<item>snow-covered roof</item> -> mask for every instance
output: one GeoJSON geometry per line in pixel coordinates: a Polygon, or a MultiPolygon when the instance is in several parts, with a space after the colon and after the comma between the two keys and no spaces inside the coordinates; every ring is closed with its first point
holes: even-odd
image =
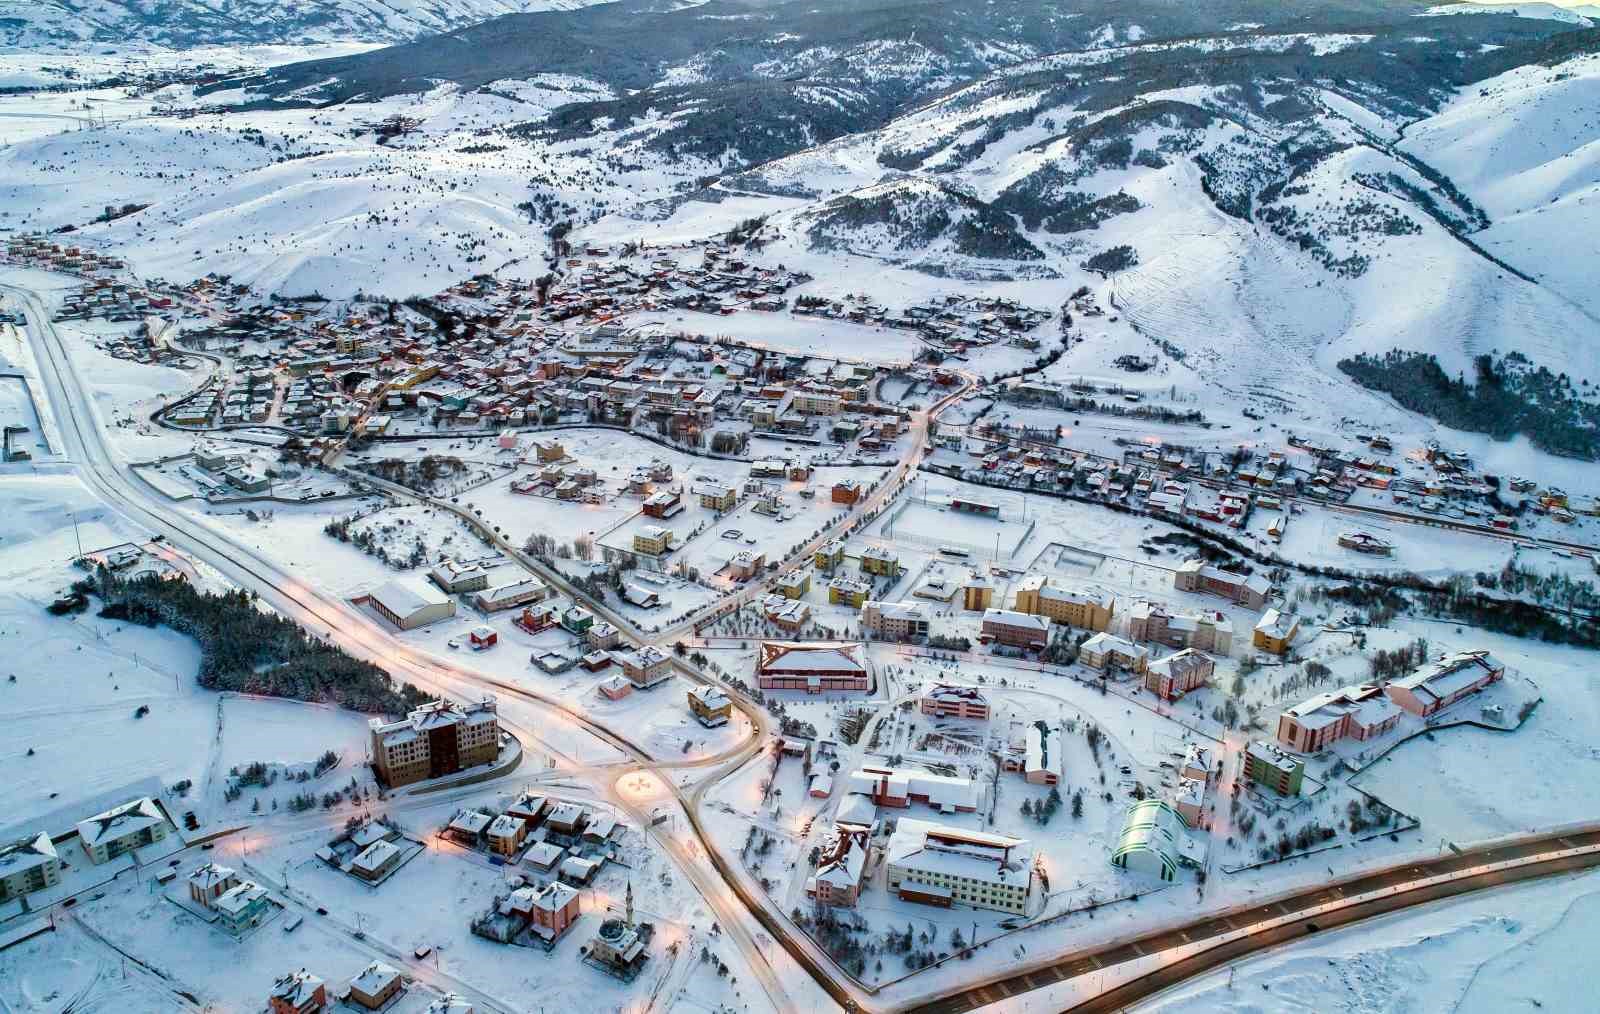
{"type": "Polygon", "coordinates": [[[867,670],[860,659],[862,646],[858,643],[828,645],[786,642],[766,641],[761,643],[759,668],[762,673],[773,674],[795,673],[804,674],[822,671],[864,674],[867,670]]]}
{"type": "Polygon", "coordinates": [[[392,579],[369,593],[370,597],[396,616],[406,618],[426,608],[449,603],[449,597],[437,588],[413,574],[392,579]]]}
{"type": "Polygon", "coordinates": [[[254,904],[267,896],[267,890],[254,882],[246,880],[241,882],[217,898],[212,904],[217,910],[231,915],[244,911],[254,904]]]}
{"type": "Polygon", "coordinates": [[[1010,627],[1031,629],[1044,634],[1048,629],[1050,620],[1044,616],[990,607],[983,615],[984,624],[992,622],[1010,627]]]}
{"type": "Polygon", "coordinates": [[[311,1001],[319,988],[323,986],[323,979],[301,968],[298,972],[291,973],[277,980],[270,995],[274,999],[282,1000],[296,1008],[311,1001]]]}
{"type": "Polygon", "coordinates": [[[500,814],[490,823],[486,833],[490,838],[515,837],[523,828],[525,822],[520,818],[505,814],[500,814]]]}
{"type": "Polygon", "coordinates": [[[92,847],[133,834],[166,822],[166,817],[156,802],[151,797],[141,797],[89,818],[75,827],[84,847],[92,847]]]}
{"type": "Polygon", "coordinates": [[[399,851],[398,847],[388,841],[380,840],[369,845],[356,856],[351,862],[351,868],[365,872],[372,872],[382,869],[399,851]]]}
{"type": "Polygon", "coordinates": [[[453,819],[449,826],[450,830],[459,831],[475,835],[482,833],[490,825],[493,820],[490,816],[474,810],[464,810],[453,819]]]}
{"type": "Polygon", "coordinates": [[[0,877],[8,877],[45,864],[57,859],[57,853],[48,834],[41,832],[31,838],[25,838],[0,847],[0,877]]]}
{"type": "Polygon", "coordinates": [[[976,808],[981,791],[972,779],[899,768],[864,767],[850,773],[846,780],[846,791],[870,795],[878,795],[881,786],[883,795],[900,798],[914,795],[926,797],[929,805],[937,807],[976,808]]]}
{"type": "Polygon", "coordinates": [[[1293,613],[1283,612],[1276,608],[1269,608],[1262,615],[1255,628],[1257,632],[1276,639],[1285,639],[1292,635],[1298,624],[1298,618],[1293,613]]]}
{"type": "Polygon", "coordinates": [[[351,980],[350,985],[368,995],[378,995],[402,974],[397,969],[378,960],[370,964],[351,980]]]}
{"type": "Polygon", "coordinates": [[[913,877],[918,873],[964,878],[986,884],[1026,889],[1032,878],[1033,848],[1028,841],[1010,836],[960,828],[909,818],[901,818],[887,846],[888,865],[905,871],[913,877]]]}
{"type": "Polygon", "coordinates": [[[1446,655],[1407,675],[1389,681],[1389,685],[1431,695],[1439,699],[1445,699],[1489,675],[1504,672],[1505,665],[1486,650],[1476,650],[1446,655]]]}
{"type": "MultiPolygon", "coordinates": [[[[208,862],[197,868],[188,875],[188,881],[204,891],[210,890],[236,876],[236,872],[231,868],[208,862]]],[[[4,866],[0,866],[2,872],[4,866]]]]}

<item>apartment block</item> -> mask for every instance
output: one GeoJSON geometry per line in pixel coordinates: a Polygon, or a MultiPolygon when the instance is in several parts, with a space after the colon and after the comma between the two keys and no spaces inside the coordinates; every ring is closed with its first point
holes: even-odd
{"type": "Polygon", "coordinates": [[[1114,611],[1114,598],[1110,594],[1096,591],[1070,589],[1052,585],[1044,575],[1029,575],[1019,583],[1016,593],[1014,607],[1017,612],[1045,616],[1052,621],[1102,633],[1109,628],[1114,611]]]}
{"type": "Polygon", "coordinates": [[[463,707],[441,700],[428,703],[414,710],[402,721],[387,724],[376,718],[368,722],[374,770],[384,784],[395,787],[450,774],[494,760],[498,757],[500,732],[495,698],[486,696],[477,703],[463,707]]]}

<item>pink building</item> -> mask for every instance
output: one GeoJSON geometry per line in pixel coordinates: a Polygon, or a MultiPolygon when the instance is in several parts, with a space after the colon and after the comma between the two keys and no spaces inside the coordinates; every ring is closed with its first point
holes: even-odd
{"type": "Polygon", "coordinates": [[[1368,740],[1392,730],[1398,723],[1402,712],[1377,685],[1355,685],[1315,696],[1281,713],[1277,734],[1278,743],[1289,749],[1304,753],[1315,753],[1342,739],[1368,740]]]}
{"type": "Polygon", "coordinates": [[[920,701],[920,710],[922,714],[943,718],[986,720],[990,715],[990,708],[986,698],[977,688],[939,684],[935,684],[926,691],[920,701]]]}
{"type": "Polygon", "coordinates": [[[1383,689],[1391,701],[1412,714],[1423,717],[1432,715],[1502,679],[1505,673],[1505,665],[1484,649],[1445,656],[1404,677],[1389,682],[1383,689]]]}

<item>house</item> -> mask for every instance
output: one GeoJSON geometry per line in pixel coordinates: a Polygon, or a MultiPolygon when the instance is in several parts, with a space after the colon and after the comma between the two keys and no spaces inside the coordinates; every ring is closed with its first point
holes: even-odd
{"type": "Polygon", "coordinates": [[[1408,675],[1388,682],[1383,689],[1389,699],[1412,714],[1426,718],[1502,679],[1506,670],[1505,664],[1485,650],[1475,650],[1446,655],[1408,675]]]}
{"type": "Polygon", "coordinates": [[[811,618],[811,610],[809,604],[802,600],[786,598],[780,595],[769,595],[763,600],[762,607],[764,616],[777,627],[792,633],[798,633],[811,618]]]}
{"type": "Polygon", "coordinates": [[[635,650],[612,653],[612,659],[622,668],[622,675],[637,687],[647,688],[671,677],[671,657],[654,645],[646,644],[635,650]]]}
{"type": "Polygon", "coordinates": [[[819,847],[819,858],[814,874],[807,878],[804,889],[806,894],[822,904],[844,907],[853,907],[857,901],[867,860],[864,833],[845,830],[835,826],[819,847]]]}
{"type": "Polygon", "coordinates": [[[732,701],[719,687],[707,684],[694,687],[687,692],[687,702],[690,710],[702,725],[709,728],[727,724],[732,713],[732,701]]]}
{"type": "Polygon", "coordinates": [[[922,803],[946,813],[975,812],[980,801],[981,789],[971,779],[901,768],[866,766],[850,773],[846,779],[846,791],[867,795],[878,806],[907,808],[913,803],[922,803]]]}
{"type": "Polygon", "coordinates": [[[477,810],[467,809],[455,814],[444,833],[450,838],[464,845],[475,848],[482,839],[494,817],[477,810]]]}
{"type": "Polygon", "coordinates": [[[990,706],[987,698],[978,688],[936,683],[925,689],[920,699],[919,709],[922,714],[943,718],[986,720],[990,717],[990,706]]]}
{"type": "Polygon", "coordinates": [[[721,480],[700,479],[695,481],[691,487],[691,493],[697,497],[702,508],[724,513],[732,509],[737,504],[738,488],[721,480]]]}
{"type": "Polygon", "coordinates": [[[763,641],[760,646],[756,669],[759,686],[764,690],[803,690],[810,694],[829,692],[868,692],[871,688],[871,677],[864,660],[864,646],[858,642],[835,643],[763,641]]]}
{"type": "Polygon", "coordinates": [[[553,881],[542,886],[524,886],[513,891],[500,905],[499,913],[519,918],[530,932],[548,946],[553,945],[580,917],[579,892],[572,887],[559,881],[553,881]]]}
{"type": "Polygon", "coordinates": [[[368,1010],[376,1010],[381,1008],[404,989],[404,980],[399,970],[380,961],[374,961],[349,981],[350,999],[368,1010]]]}
{"type": "Polygon", "coordinates": [[[600,682],[597,687],[599,693],[609,700],[615,701],[625,698],[633,692],[635,685],[620,674],[613,674],[600,682]]]}
{"type": "Polygon", "coordinates": [[[956,904],[1019,915],[1025,915],[1034,874],[1033,848],[1028,841],[1009,836],[948,826],[916,819],[900,818],[886,848],[887,887],[902,899],[946,908],[956,904]]]}
{"type": "Polygon", "coordinates": [[[455,602],[440,590],[413,576],[406,576],[389,581],[356,601],[368,604],[392,624],[403,630],[417,629],[455,615],[455,602]]]}
{"type": "Polygon", "coordinates": [[[489,574],[487,585],[472,596],[476,607],[486,612],[494,612],[520,607],[539,602],[549,596],[550,588],[543,581],[517,568],[502,568],[489,574]]]}
{"type": "Polygon", "coordinates": [[[583,636],[595,625],[595,616],[589,611],[579,606],[573,605],[561,613],[559,622],[563,628],[576,635],[583,636]]]}
{"type": "Polygon", "coordinates": [[[809,591],[811,584],[810,572],[792,571],[781,576],[774,585],[774,589],[777,593],[790,600],[799,600],[809,591]]]}
{"type": "Polygon", "coordinates": [[[1150,649],[1109,633],[1098,633],[1086,640],[1080,648],[1079,661],[1090,668],[1102,671],[1115,668],[1142,675],[1147,669],[1150,653],[1150,649]]]}
{"type": "Polygon", "coordinates": [[[928,610],[923,604],[908,601],[890,602],[867,599],[861,606],[860,619],[862,631],[878,638],[903,641],[925,638],[929,632],[928,610]]]}
{"type": "Polygon", "coordinates": [[[459,772],[471,767],[492,762],[498,757],[500,732],[495,699],[487,695],[477,703],[463,706],[440,700],[427,703],[409,713],[405,719],[390,724],[375,717],[368,722],[374,772],[390,788],[459,772]]]}
{"type": "Polygon", "coordinates": [[[545,821],[547,827],[561,835],[576,836],[581,832],[588,819],[588,811],[580,804],[569,802],[561,802],[552,808],[545,821]]]}
{"type": "Polygon", "coordinates": [[[600,869],[601,863],[572,853],[562,861],[558,868],[558,874],[562,881],[577,886],[587,886],[600,869]]]}
{"type": "Polygon", "coordinates": [[[1148,664],[1144,677],[1144,687],[1166,701],[1176,700],[1190,691],[1206,686],[1214,675],[1215,663],[1212,658],[1193,648],[1186,648],[1181,651],[1148,664]]]}
{"type": "Polygon", "coordinates": [[[557,867],[566,854],[563,847],[548,842],[538,842],[531,846],[525,854],[522,860],[523,864],[541,872],[548,873],[557,867]]]}
{"type": "Polygon", "coordinates": [[[1270,608],[1263,613],[1253,632],[1252,641],[1253,647],[1275,654],[1283,655],[1288,653],[1299,626],[1297,615],[1270,608]]]}
{"type": "Polygon", "coordinates": [[[1168,802],[1152,798],[1135,801],[1127,810],[1117,844],[1111,855],[1110,864],[1130,872],[1153,876],[1166,881],[1174,880],[1183,857],[1187,825],[1182,815],[1168,802]]]}
{"type": "Polygon", "coordinates": [[[211,908],[215,900],[239,884],[240,879],[235,871],[231,868],[208,862],[192,871],[187,879],[191,901],[203,908],[211,908]]]}
{"type": "Polygon", "coordinates": [[[327,1008],[326,988],[322,979],[302,968],[298,971],[284,976],[276,981],[269,995],[269,1006],[272,1014],[317,1014],[327,1008]]]}
{"type": "Polygon", "coordinates": [[[621,641],[621,633],[614,625],[607,621],[601,620],[589,627],[585,635],[587,645],[593,649],[608,650],[617,646],[621,641]]]}
{"type": "Polygon", "coordinates": [[[1243,774],[1248,782],[1265,787],[1282,796],[1297,796],[1300,792],[1304,770],[1304,761],[1287,753],[1274,744],[1261,741],[1252,741],[1246,746],[1243,774]]]}
{"type": "Polygon", "coordinates": [[[502,812],[491,822],[486,831],[486,841],[491,851],[504,856],[514,856],[521,847],[528,833],[527,823],[520,818],[502,812]]]}
{"type": "Polygon", "coordinates": [[[89,818],[75,826],[80,842],[91,863],[98,865],[141,847],[165,840],[174,829],[164,811],[151,797],[141,797],[89,818]]]}
{"type": "Polygon", "coordinates": [[[498,634],[493,628],[486,625],[480,625],[472,629],[469,633],[469,643],[474,650],[484,650],[492,647],[498,643],[498,634]]]}
{"type": "Polygon", "coordinates": [[[1396,728],[1403,710],[1390,699],[1377,684],[1347,686],[1337,690],[1316,695],[1280,713],[1276,736],[1277,742],[1286,749],[1307,753],[1315,753],[1342,739],[1368,740],[1396,728]]]}
{"type": "Polygon", "coordinates": [[[349,865],[349,872],[362,879],[371,882],[380,881],[391,871],[397,867],[402,857],[402,851],[393,843],[386,840],[379,840],[368,845],[353,858],[349,865]]]}
{"type": "Polygon", "coordinates": [[[989,608],[984,613],[980,631],[980,641],[985,644],[993,643],[1029,649],[1043,648],[1048,642],[1049,621],[1046,617],[1003,609],[989,608]]]}
{"type": "Polygon", "coordinates": [[[676,490],[661,490],[652,494],[645,499],[642,506],[642,511],[646,516],[661,519],[667,519],[679,513],[684,509],[681,500],[681,494],[676,490]]]}
{"type": "Polygon", "coordinates": [[[1052,621],[1102,633],[1109,629],[1115,607],[1114,597],[1107,593],[1089,590],[1070,589],[1053,585],[1044,575],[1028,575],[1018,584],[1014,607],[1017,612],[1046,616],[1052,621]]]}
{"type": "Polygon", "coordinates": [[[1196,557],[1184,561],[1174,573],[1174,587],[1181,591],[1201,592],[1218,595],[1253,609],[1261,609],[1271,588],[1270,581],[1260,575],[1245,575],[1224,571],[1196,557]]]}
{"type": "Polygon", "coordinates": [[[860,558],[860,568],[862,572],[870,575],[892,577],[898,575],[900,568],[898,558],[889,548],[877,546],[869,546],[862,550],[860,558]]]}
{"type": "Polygon", "coordinates": [[[844,605],[857,608],[863,606],[872,590],[870,584],[840,575],[830,580],[828,586],[829,604],[844,605]]]}
{"type": "Polygon", "coordinates": [[[257,925],[270,914],[273,908],[266,889],[250,880],[241,880],[226,892],[215,899],[210,908],[218,914],[219,925],[236,936],[257,925]]]}
{"type": "Polygon", "coordinates": [[[864,485],[855,479],[842,479],[833,485],[831,491],[831,501],[836,504],[853,505],[860,500],[864,492],[864,485]]]}

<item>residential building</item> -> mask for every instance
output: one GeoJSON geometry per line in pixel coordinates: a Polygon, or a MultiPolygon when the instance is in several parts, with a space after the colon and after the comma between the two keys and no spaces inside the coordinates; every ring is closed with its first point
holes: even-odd
{"type": "Polygon", "coordinates": [[[1208,782],[1213,773],[1213,764],[1210,752],[1204,747],[1197,744],[1190,744],[1178,771],[1179,777],[1183,779],[1208,782]]]}
{"type": "Polygon", "coordinates": [[[574,604],[561,613],[559,621],[560,625],[571,633],[582,636],[587,634],[591,627],[595,626],[595,617],[590,611],[574,604]]]}
{"type": "Polygon", "coordinates": [[[232,868],[209,862],[195,869],[187,879],[191,901],[203,908],[210,908],[217,899],[240,883],[240,878],[232,868]]]}
{"type": "Polygon", "coordinates": [[[1196,557],[1183,562],[1175,573],[1174,586],[1177,590],[1215,594],[1253,609],[1261,609],[1271,589],[1270,581],[1260,574],[1245,575],[1224,571],[1196,557]]]}
{"type": "Polygon", "coordinates": [[[1033,849],[1029,842],[1014,837],[947,826],[910,818],[899,819],[887,846],[887,886],[902,899],[945,907],[957,904],[1025,916],[1034,873],[1033,849]]]}
{"type": "Polygon", "coordinates": [[[846,577],[841,575],[830,580],[828,585],[829,603],[859,608],[867,601],[867,597],[871,592],[871,585],[866,582],[846,577]]]}
{"type": "Polygon", "coordinates": [[[800,599],[809,591],[811,584],[811,574],[807,571],[791,571],[778,579],[774,586],[775,591],[787,599],[796,600],[800,599]]]}
{"type": "Polygon", "coordinates": [[[1243,775],[1251,783],[1265,787],[1282,796],[1297,796],[1300,792],[1304,770],[1304,760],[1287,753],[1274,744],[1262,741],[1252,741],[1246,746],[1243,775]]]}
{"type": "Polygon", "coordinates": [[[59,856],[48,834],[42,831],[32,837],[15,841],[0,847],[0,902],[5,902],[57,885],[60,877],[60,863],[59,856]]]}
{"type": "Polygon", "coordinates": [[[1017,589],[1014,608],[1018,612],[1044,616],[1053,621],[1101,633],[1109,628],[1115,608],[1114,598],[1108,593],[1090,590],[1069,589],[1051,584],[1045,575],[1029,575],[1020,582],[1017,589]]]}
{"type": "Polygon", "coordinates": [[[792,633],[798,633],[811,618],[811,610],[809,604],[802,600],[786,598],[780,595],[769,595],[763,601],[762,605],[764,616],[777,627],[792,633]]]}
{"type": "Polygon", "coordinates": [[[1277,742],[1285,748],[1305,753],[1315,753],[1342,739],[1367,740],[1391,731],[1398,723],[1403,711],[1375,684],[1345,686],[1337,690],[1316,695],[1280,713],[1276,736],[1277,742]]]}
{"type": "Polygon", "coordinates": [[[622,699],[632,694],[634,688],[634,684],[619,674],[614,674],[599,682],[597,689],[600,694],[610,700],[614,701],[622,699]]]}
{"type": "Polygon", "coordinates": [[[133,850],[162,841],[173,831],[173,826],[157,802],[149,797],[141,797],[80,822],[76,828],[82,846],[91,863],[101,864],[133,850]]]}
{"type": "Polygon", "coordinates": [[[986,720],[990,717],[990,706],[986,696],[978,688],[943,684],[933,684],[925,690],[920,699],[919,707],[922,714],[943,718],[986,720]]]}
{"type": "Polygon", "coordinates": [[[1207,784],[1204,780],[1181,778],[1169,792],[1168,799],[1173,807],[1190,827],[1199,827],[1204,810],[1204,800],[1207,784]]]}
{"type": "Polygon", "coordinates": [[[525,606],[542,601],[550,595],[551,589],[542,580],[518,568],[501,568],[489,574],[486,586],[473,595],[473,603],[484,612],[495,612],[525,606]]]}
{"type": "Polygon", "coordinates": [[[708,684],[694,687],[687,692],[687,702],[690,710],[701,724],[708,728],[724,725],[729,721],[732,710],[732,700],[718,687],[708,684]]]}
{"type": "Polygon", "coordinates": [[[860,619],[862,630],[869,635],[882,639],[902,641],[924,638],[929,634],[928,612],[925,606],[910,601],[891,602],[868,600],[861,605],[860,619]]]}
{"type": "Polygon", "coordinates": [[[1422,717],[1428,717],[1502,679],[1506,670],[1505,664],[1485,650],[1475,650],[1446,655],[1408,675],[1388,682],[1383,689],[1390,699],[1410,713],[1422,717]]]}
{"type": "Polygon", "coordinates": [[[440,562],[430,569],[429,576],[440,589],[449,594],[459,594],[479,591],[487,587],[489,579],[489,571],[476,563],[466,563],[452,558],[440,562]]]}
{"type": "Polygon", "coordinates": [[[871,575],[893,577],[899,574],[900,567],[897,555],[885,547],[869,546],[863,549],[860,558],[860,568],[862,572],[871,575]]]}
{"type": "Polygon", "coordinates": [[[671,518],[683,510],[681,494],[675,489],[655,491],[645,499],[642,506],[642,511],[645,516],[661,519],[671,518]]]}
{"type": "Polygon", "coordinates": [[[494,815],[473,809],[464,809],[455,815],[443,833],[460,844],[475,848],[483,838],[494,819],[494,815]]]}
{"type": "Polygon", "coordinates": [[[326,988],[323,979],[303,969],[276,980],[269,996],[270,1014],[318,1014],[327,1008],[326,988]]]}
{"type": "Polygon", "coordinates": [[[390,840],[376,840],[365,846],[350,862],[348,869],[351,874],[372,883],[380,881],[399,865],[402,857],[402,850],[390,840]]]}
{"type": "Polygon", "coordinates": [[[815,872],[805,882],[805,892],[819,903],[843,907],[853,907],[857,902],[867,860],[866,834],[835,827],[821,843],[818,863],[815,872]]]}
{"type": "Polygon", "coordinates": [[[1134,873],[1155,876],[1162,880],[1170,881],[1175,879],[1184,854],[1187,825],[1182,815],[1168,801],[1146,798],[1129,805],[1119,838],[1110,860],[1112,865],[1134,873]]]}
{"type": "Polygon", "coordinates": [[[415,576],[408,575],[389,581],[356,601],[366,602],[391,623],[402,630],[417,629],[455,615],[455,601],[440,590],[415,576]]]}
{"type": "Polygon", "coordinates": [[[984,612],[992,608],[995,586],[987,577],[974,573],[962,588],[964,611],[975,612],[984,612]]]}
{"type": "Polygon", "coordinates": [[[766,560],[764,552],[742,549],[735,553],[727,565],[729,574],[734,580],[747,580],[756,576],[765,568],[766,560]]]}
{"type": "Polygon", "coordinates": [[[383,962],[375,961],[350,980],[350,999],[368,1010],[379,1010],[404,988],[404,981],[400,971],[383,962]]]}
{"type": "Polygon", "coordinates": [[[846,791],[867,795],[876,805],[907,809],[913,802],[927,805],[946,813],[975,812],[982,796],[980,787],[969,778],[937,774],[909,769],[866,766],[850,773],[846,779],[846,791]]]}
{"type": "Polygon", "coordinates": [[[843,540],[835,540],[816,550],[814,554],[814,564],[819,571],[830,572],[839,566],[843,561],[845,546],[843,540]]]}
{"type": "Polygon", "coordinates": [[[272,907],[267,890],[251,880],[241,880],[221,896],[217,897],[210,907],[218,914],[218,924],[236,936],[257,925],[271,913],[272,907]]]}
{"type": "Polygon", "coordinates": [[[1130,609],[1128,638],[1136,642],[1153,641],[1177,648],[1191,648],[1225,656],[1231,654],[1233,630],[1230,619],[1221,612],[1209,611],[1187,614],[1171,614],[1164,605],[1141,600],[1130,609]]]}
{"type": "Polygon", "coordinates": [[[523,819],[502,812],[490,823],[485,833],[486,842],[492,852],[506,856],[513,856],[520,850],[528,832],[528,825],[523,819]]]}
{"type": "Polygon", "coordinates": [[[579,891],[558,879],[541,886],[524,886],[512,892],[502,904],[501,913],[521,918],[529,930],[547,945],[553,945],[580,917],[579,891]]]}
{"type": "Polygon", "coordinates": [[[671,676],[671,658],[657,646],[647,644],[631,651],[612,652],[612,659],[621,667],[623,675],[636,686],[642,688],[653,686],[671,676]]]}
{"type": "Polygon", "coordinates": [[[474,704],[461,706],[442,700],[430,702],[410,712],[405,719],[390,724],[376,718],[369,720],[370,741],[374,771],[382,782],[392,788],[453,773],[493,761],[498,757],[500,732],[495,699],[491,695],[474,704]]]}
{"type": "Polygon", "coordinates": [[[691,493],[697,497],[702,508],[722,512],[730,511],[737,503],[738,491],[736,486],[719,480],[700,479],[694,482],[691,488],[691,493]]]}
{"type": "Polygon", "coordinates": [[[1253,632],[1252,641],[1253,647],[1275,654],[1283,655],[1288,653],[1299,628],[1297,615],[1270,608],[1263,613],[1253,632]]]}
{"type": "Polygon", "coordinates": [[[1211,657],[1193,648],[1186,648],[1181,651],[1149,663],[1144,676],[1144,687],[1165,700],[1171,701],[1181,697],[1190,691],[1206,686],[1214,676],[1215,662],[1211,657]]]}
{"type": "Polygon", "coordinates": [[[831,490],[831,501],[836,504],[853,505],[859,501],[864,492],[864,485],[857,480],[851,479],[842,479],[835,483],[831,490]]]}
{"type": "Polygon", "coordinates": [[[762,641],[757,661],[758,685],[764,690],[803,690],[810,694],[830,692],[868,692],[871,688],[871,678],[865,662],[864,646],[859,642],[829,644],[762,641]]]}
{"type": "Polygon", "coordinates": [[[1030,649],[1043,648],[1048,642],[1049,619],[1042,616],[1002,609],[990,608],[985,611],[980,630],[980,641],[986,644],[991,642],[1030,649]]]}
{"type": "Polygon", "coordinates": [[[633,535],[632,548],[635,553],[655,557],[666,554],[670,549],[675,536],[672,530],[656,525],[644,525],[633,535]]]}
{"type": "Polygon", "coordinates": [[[1096,633],[1080,646],[1079,661],[1090,668],[1102,671],[1115,668],[1143,675],[1147,668],[1150,652],[1145,646],[1135,644],[1123,638],[1107,633],[1096,633]]]}

